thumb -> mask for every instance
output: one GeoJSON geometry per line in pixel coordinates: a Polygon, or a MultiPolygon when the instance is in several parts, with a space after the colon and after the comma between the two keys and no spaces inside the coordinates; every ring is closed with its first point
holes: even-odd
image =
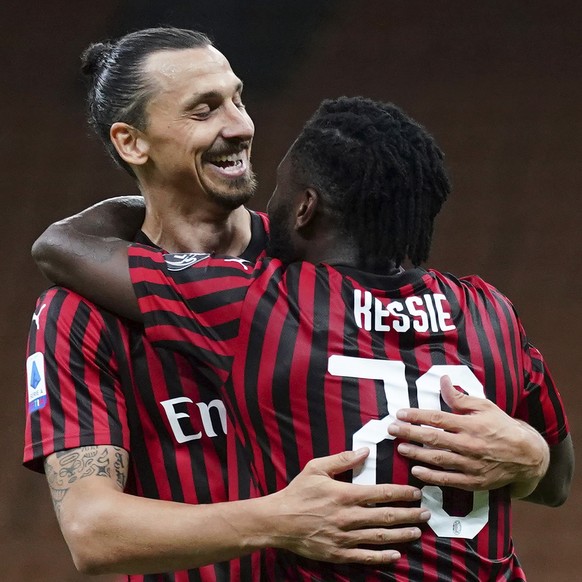
{"type": "Polygon", "coordinates": [[[325,473],[332,477],[340,473],[353,469],[362,463],[369,454],[370,451],[366,446],[355,451],[344,451],[340,453],[323,457],[312,459],[308,464],[313,471],[325,473]]]}
{"type": "Polygon", "coordinates": [[[481,399],[469,396],[463,392],[456,389],[448,375],[443,375],[440,380],[441,395],[446,403],[454,412],[465,413],[475,410],[478,406],[481,399]]]}

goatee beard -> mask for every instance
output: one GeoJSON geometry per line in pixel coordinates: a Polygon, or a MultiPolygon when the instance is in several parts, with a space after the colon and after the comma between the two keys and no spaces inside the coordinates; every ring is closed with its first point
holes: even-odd
{"type": "Polygon", "coordinates": [[[252,199],[256,191],[257,185],[257,181],[253,172],[250,170],[248,175],[237,179],[231,182],[229,192],[216,190],[208,190],[207,192],[210,197],[224,208],[228,210],[234,210],[245,204],[252,199]]]}

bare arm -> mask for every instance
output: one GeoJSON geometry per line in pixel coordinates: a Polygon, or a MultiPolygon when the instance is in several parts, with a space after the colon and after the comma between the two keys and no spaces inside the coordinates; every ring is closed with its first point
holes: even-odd
{"type": "Polygon", "coordinates": [[[419,466],[412,467],[412,474],[430,484],[452,486],[468,490],[485,490],[510,485],[512,496],[556,507],[564,502],[569,492],[574,460],[572,444],[569,437],[555,447],[549,448],[542,436],[525,422],[510,417],[492,402],[485,399],[472,397],[457,391],[445,375],[441,381],[441,394],[454,413],[413,409],[402,409],[397,415],[400,421],[388,427],[390,434],[411,442],[400,444],[398,449],[401,454],[416,461],[432,465],[435,469],[419,466]]]}
{"type": "Polygon", "coordinates": [[[425,509],[400,507],[376,508],[368,504],[419,500],[420,492],[413,487],[390,485],[359,486],[332,480],[333,475],[352,468],[365,460],[368,451],[348,452],[311,461],[289,486],[274,494],[256,499],[204,505],[192,505],[137,497],[123,492],[128,472],[128,452],[115,446],[91,446],[51,454],[45,461],[45,470],[59,523],[77,568],[85,573],[142,573],[188,569],[240,556],[265,547],[283,548],[310,558],[335,562],[389,563],[401,557],[398,551],[384,548],[376,550],[358,548],[364,544],[395,544],[416,539],[421,535],[418,527],[393,527],[403,524],[421,523],[429,518],[425,509]]]}
{"type": "Polygon", "coordinates": [[[131,239],[143,221],[144,211],[143,198],[135,196],[112,199],[97,204],[73,216],[52,224],[35,242],[32,249],[32,256],[45,276],[55,283],[69,288],[110,310],[137,321],[141,321],[142,317],[130,279],[127,254],[128,242],[121,238],[131,239]]]}

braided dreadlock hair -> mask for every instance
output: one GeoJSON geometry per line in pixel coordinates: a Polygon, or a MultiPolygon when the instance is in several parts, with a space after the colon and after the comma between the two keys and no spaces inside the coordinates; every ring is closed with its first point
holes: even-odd
{"type": "Polygon", "coordinates": [[[443,154],[428,131],[392,104],[378,102],[362,97],[325,100],[304,127],[290,153],[293,170],[301,180],[317,189],[331,215],[336,218],[339,231],[359,249],[359,265],[366,270],[380,272],[394,265],[399,265],[407,258],[416,266],[428,258],[433,231],[433,222],[450,190],[450,184],[443,161],[443,154]]]}

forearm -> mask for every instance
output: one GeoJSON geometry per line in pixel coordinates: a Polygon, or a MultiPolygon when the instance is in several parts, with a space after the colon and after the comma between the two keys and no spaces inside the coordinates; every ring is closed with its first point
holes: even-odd
{"type": "Polygon", "coordinates": [[[79,213],[50,225],[35,242],[32,248],[32,256],[45,276],[55,283],[69,286],[68,273],[87,257],[92,257],[106,259],[108,254],[120,244],[116,239],[131,241],[143,222],[145,211],[143,198],[139,196],[127,196],[102,201],[79,213]]]}
{"type": "Polygon", "coordinates": [[[109,573],[142,573],[190,569],[240,556],[269,545],[270,539],[263,533],[273,529],[272,516],[267,509],[269,502],[268,498],[206,505],[193,505],[142,498],[115,491],[105,495],[94,479],[86,479],[69,492],[61,510],[61,526],[76,565],[81,571],[94,574],[109,573]]]}
{"type": "Polygon", "coordinates": [[[571,437],[567,436],[562,442],[549,448],[549,466],[543,477],[539,480],[532,492],[528,495],[523,497],[523,500],[552,507],[556,507],[562,505],[566,500],[569,494],[574,470],[574,452],[571,437]]]}
{"type": "Polygon", "coordinates": [[[393,485],[357,485],[334,481],[333,475],[352,469],[363,461],[368,451],[348,452],[312,460],[284,490],[256,499],[206,505],[194,505],[136,497],[123,493],[128,454],[117,447],[89,447],[52,455],[44,464],[62,531],[77,567],[87,573],[140,573],[181,570],[230,559],[266,547],[285,549],[309,558],[333,562],[351,562],[381,565],[399,559],[400,553],[385,546],[411,541],[421,536],[421,530],[413,525],[426,522],[430,516],[422,507],[398,507],[402,501],[407,505],[420,499],[420,491],[414,487],[393,485]],[[62,470],[78,466],[72,477],[62,470]],[[374,504],[391,503],[390,511],[374,504]],[[378,549],[369,549],[369,545],[379,545],[378,549]]]}
{"type": "Polygon", "coordinates": [[[128,242],[117,237],[122,236],[126,238],[133,235],[141,222],[140,215],[144,213],[140,197],[124,197],[121,201],[117,199],[109,200],[98,204],[78,214],[51,225],[33,245],[32,254],[40,269],[48,279],[54,283],[71,289],[102,306],[134,320],[141,321],[141,315],[130,278],[127,256],[128,242]]]}

